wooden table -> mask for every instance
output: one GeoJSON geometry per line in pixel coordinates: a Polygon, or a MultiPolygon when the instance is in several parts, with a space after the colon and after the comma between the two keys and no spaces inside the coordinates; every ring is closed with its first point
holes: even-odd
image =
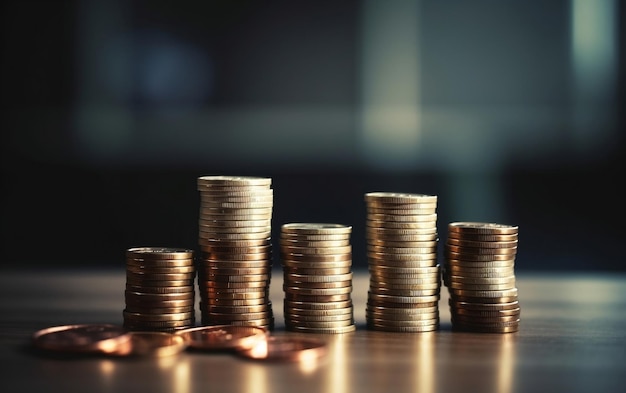
{"type": "MultiPolygon", "coordinates": [[[[5,271],[0,276],[1,346],[2,392],[176,392],[253,392],[257,393],[306,392],[342,393],[353,392],[619,392],[626,391],[626,274],[517,274],[520,304],[522,311],[520,332],[507,334],[488,334],[451,332],[446,288],[442,289],[442,298],[439,306],[442,325],[438,332],[414,334],[368,331],[365,327],[365,304],[368,286],[368,272],[355,272],[353,298],[358,331],[342,335],[320,335],[329,345],[329,352],[319,362],[283,363],[254,362],[228,353],[185,352],[169,357],[140,359],[48,356],[31,349],[29,338],[36,330],[50,326],[80,323],[122,323],[125,277],[124,270],[85,271],[51,270],[47,271],[5,271]]],[[[282,278],[279,270],[273,274],[270,294],[276,319],[275,335],[286,335],[282,310],[282,278]]]]}

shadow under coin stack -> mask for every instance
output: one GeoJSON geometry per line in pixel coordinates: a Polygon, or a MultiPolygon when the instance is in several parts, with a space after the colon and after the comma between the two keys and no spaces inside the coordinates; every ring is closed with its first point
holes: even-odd
{"type": "Polygon", "coordinates": [[[350,243],[351,226],[321,223],[289,223],[281,226],[281,257],[284,276],[283,290],[285,294],[284,311],[286,330],[310,333],[324,333],[335,334],[352,332],[356,330],[354,319],[352,297],[352,247],[350,243]]]}
{"type": "Polygon", "coordinates": [[[424,332],[437,330],[439,326],[439,313],[438,302],[440,298],[441,274],[437,259],[437,249],[438,239],[436,222],[437,218],[436,210],[437,196],[430,195],[382,192],[365,193],[367,214],[366,227],[367,253],[370,278],[366,314],[367,329],[374,330],[400,332],[424,332]]]}
{"type": "Polygon", "coordinates": [[[519,328],[520,313],[514,268],[518,239],[518,227],[493,223],[469,222],[454,222],[449,224],[444,267],[444,283],[448,288],[450,296],[449,303],[453,330],[493,333],[517,332],[519,328]]]}
{"type": "Polygon", "coordinates": [[[200,308],[203,325],[246,325],[263,327],[273,331],[274,319],[269,293],[272,267],[271,232],[271,223],[273,204],[273,191],[271,187],[271,178],[222,176],[202,176],[197,179],[197,187],[200,194],[199,235],[200,257],[198,263],[198,283],[200,298],[200,308]]]}
{"type": "Polygon", "coordinates": [[[126,274],[125,307],[123,311],[124,328],[135,331],[156,331],[171,332],[194,326],[195,322],[195,293],[194,289],[196,272],[194,260],[193,250],[172,248],[152,247],[129,248],[126,252],[126,274]]]}

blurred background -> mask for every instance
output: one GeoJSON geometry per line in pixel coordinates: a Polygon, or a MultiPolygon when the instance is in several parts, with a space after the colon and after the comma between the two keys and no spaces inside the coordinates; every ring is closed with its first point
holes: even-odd
{"type": "Polygon", "coordinates": [[[449,221],[486,221],[520,226],[516,271],[625,270],[624,245],[625,10],[626,4],[618,0],[446,1],[425,0],[357,1],[65,1],[3,1],[0,69],[2,106],[0,237],[3,267],[40,268],[123,266],[125,249],[136,246],[196,247],[199,198],[195,180],[202,175],[271,176],[274,190],[273,241],[277,247],[280,225],[289,222],[329,222],[353,225],[354,269],[366,269],[364,193],[372,191],[412,192],[437,195],[440,239],[445,240],[449,221]]]}

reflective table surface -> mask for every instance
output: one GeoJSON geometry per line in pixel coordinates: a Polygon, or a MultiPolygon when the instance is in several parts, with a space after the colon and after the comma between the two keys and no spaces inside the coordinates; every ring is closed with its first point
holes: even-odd
{"type": "MultiPolygon", "coordinates": [[[[365,326],[365,308],[369,277],[367,272],[354,272],[352,297],[357,328],[356,332],[338,335],[311,335],[328,342],[328,351],[321,359],[289,363],[263,362],[248,360],[227,352],[184,351],[176,355],[157,358],[127,358],[54,356],[34,350],[30,342],[31,335],[39,329],[60,325],[90,323],[123,324],[125,270],[117,270],[84,270],[4,271],[0,276],[0,354],[3,392],[174,392],[253,392],[257,393],[306,392],[344,393],[353,392],[624,392],[626,388],[626,275],[614,273],[532,273],[517,274],[521,315],[520,332],[504,334],[466,333],[451,330],[447,289],[443,286],[439,305],[441,329],[428,333],[391,333],[367,330],[365,326]]],[[[285,330],[282,307],[283,299],[281,271],[275,270],[272,278],[270,295],[276,322],[272,335],[296,335],[285,330]]]]}

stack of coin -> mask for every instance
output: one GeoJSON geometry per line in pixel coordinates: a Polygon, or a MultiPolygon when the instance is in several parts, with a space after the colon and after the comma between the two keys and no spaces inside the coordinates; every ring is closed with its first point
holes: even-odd
{"type": "Polygon", "coordinates": [[[273,191],[271,187],[271,178],[257,177],[215,176],[202,176],[197,179],[197,187],[200,194],[199,233],[200,256],[198,262],[198,281],[202,319],[202,325],[249,325],[273,329],[274,325],[272,306],[269,296],[272,266],[271,233],[271,223],[273,204],[273,191]]]}
{"type": "Polygon", "coordinates": [[[437,259],[438,236],[436,223],[437,217],[436,209],[437,197],[433,195],[385,192],[371,192],[365,194],[367,215],[366,226],[367,254],[370,277],[366,314],[367,329],[398,332],[420,332],[433,331],[439,329],[439,312],[438,303],[440,296],[441,274],[437,259]]]}
{"type": "Polygon", "coordinates": [[[286,329],[292,331],[315,333],[347,333],[355,330],[352,297],[352,247],[350,243],[351,226],[328,223],[288,223],[281,226],[281,258],[284,275],[284,312],[286,329]]]}
{"type": "Polygon", "coordinates": [[[162,247],[139,247],[126,250],[126,274],[125,307],[123,311],[124,327],[130,330],[139,331],[158,331],[171,332],[190,327],[195,324],[195,299],[194,282],[196,273],[193,250],[162,247]]]}
{"type": "Polygon", "coordinates": [[[449,304],[451,313],[451,321],[454,330],[497,333],[515,332],[519,330],[520,313],[514,268],[518,239],[518,227],[494,223],[470,222],[453,222],[448,224],[444,270],[444,283],[448,288],[450,296],[449,304]]]}

